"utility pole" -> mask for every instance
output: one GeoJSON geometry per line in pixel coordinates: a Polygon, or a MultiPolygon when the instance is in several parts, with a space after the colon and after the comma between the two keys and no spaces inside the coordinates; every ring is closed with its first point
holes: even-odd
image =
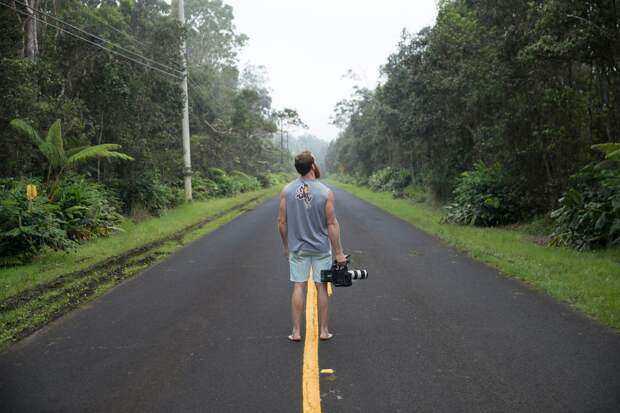
{"type": "MultiPolygon", "coordinates": [[[[183,150],[184,166],[184,181],[185,197],[186,201],[192,201],[192,179],[190,144],[189,119],[188,98],[188,85],[187,80],[188,74],[187,70],[186,49],[186,42],[183,40],[180,51],[183,71],[183,79],[180,81],[184,96],[184,102],[182,124],[183,150]]],[[[184,5],[184,0],[178,0],[178,19],[182,26],[185,26],[184,5]]]]}

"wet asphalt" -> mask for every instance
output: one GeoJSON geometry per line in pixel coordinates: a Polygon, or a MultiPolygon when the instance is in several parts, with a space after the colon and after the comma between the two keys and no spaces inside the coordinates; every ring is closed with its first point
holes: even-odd
{"type": "MultiPolygon", "coordinates": [[[[370,278],[336,290],[330,302],[330,318],[334,339],[319,344],[319,368],[335,370],[333,374],[321,374],[322,412],[620,412],[620,335],[551,298],[469,258],[402,221],[342,191],[336,190],[336,205],[345,251],[352,254],[352,267],[369,269],[370,278]]],[[[0,412],[301,412],[303,344],[289,343],[285,336],[289,333],[290,284],[276,226],[277,200],[272,199],[196,241],[83,308],[73,312],[0,354],[0,412]]]]}

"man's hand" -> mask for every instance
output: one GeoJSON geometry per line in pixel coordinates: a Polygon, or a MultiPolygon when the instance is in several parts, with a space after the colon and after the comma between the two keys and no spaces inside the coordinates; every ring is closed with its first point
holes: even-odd
{"type": "Polygon", "coordinates": [[[347,263],[347,259],[344,253],[338,253],[340,254],[336,254],[336,259],[337,265],[341,266],[345,266],[347,263]]]}

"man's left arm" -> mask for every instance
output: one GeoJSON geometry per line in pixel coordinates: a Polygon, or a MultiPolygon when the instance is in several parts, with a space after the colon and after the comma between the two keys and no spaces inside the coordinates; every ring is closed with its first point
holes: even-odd
{"type": "Polygon", "coordinates": [[[280,195],[280,199],[278,221],[278,226],[283,245],[285,257],[288,257],[288,242],[287,221],[286,198],[283,190],[280,195]]]}

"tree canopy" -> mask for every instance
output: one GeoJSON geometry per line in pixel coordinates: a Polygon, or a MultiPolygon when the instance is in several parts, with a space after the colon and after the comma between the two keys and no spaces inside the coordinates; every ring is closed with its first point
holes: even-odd
{"type": "Polygon", "coordinates": [[[252,173],[259,166],[269,165],[271,170],[282,169],[280,149],[272,143],[271,135],[277,130],[269,93],[257,67],[239,69],[236,55],[248,37],[235,30],[233,9],[219,0],[186,0],[186,26],[182,27],[176,19],[176,4],[171,5],[162,0],[109,1],[105,0],[71,0],[60,2],[24,1],[9,2],[13,7],[0,6],[0,32],[4,36],[0,48],[0,95],[6,103],[0,110],[0,139],[8,150],[0,152],[0,177],[45,176],[47,164],[43,155],[29,139],[8,125],[13,119],[21,119],[41,134],[58,119],[62,122],[64,142],[67,148],[103,145],[120,145],[125,153],[136,161],[129,163],[115,161],[79,164],[79,172],[112,184],[135,185],[142,176],[155,173],[165,181],[175,181],[182,176],[181,118],[182,96],[179,79],[182,75],[180,49],[182,39],[186,39],[188,51],[190,116],[194,170],[205,173],[213,167],[252,173]]]}
{"type": "Polygon", "coordinates": [[[500,163],[507,170],[510,186],[522,209],[534,212],[551,208],[566,188],[570,176],[598,156],[590,147],[594,144],[617,141],[620,122],[619,23],[615,1],[561,0],[541,0],[526,2],[499,0],[440,0],[436,24],[413,35],[404,31],[395,51],[382,67],[383,81],[372,90],[356,89],[351,98],[340,102],[335,109],[334,121],[343,128],[339,138],[330,147],[327,162],[331,170],[366,176],[386,166],[395,166],[410,170],[417,181],[430,187],[440,199],[449,198],[461,172],[472,169],[477,162],[500,163]]]}

